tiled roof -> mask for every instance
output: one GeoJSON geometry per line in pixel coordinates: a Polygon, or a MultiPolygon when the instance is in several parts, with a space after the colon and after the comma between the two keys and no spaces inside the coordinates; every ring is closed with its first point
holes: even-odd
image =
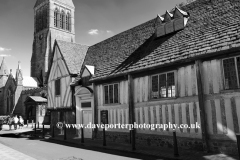
{"type": "Polygon", "coordinates": [[[77,74],[79,73],[88,49],[88,46],[74,43],[64,41],[60,40],[56,40],[58,47],[59,45],[60,52],[61,52],[65,62],[67,66],[70,73],[71,74],[77,74]]]}
{"type": "MultiPolygon", "coordinates": [[[[74,5],[72,1],[73,0],[54,0],[57,2],[64,3],[62,4],[67,4],[69,6],[74,7],[74,5]]],[[[35,8],[36,7],[45,1],[50,1],[48,0],[37,0],[35,4],[35,8]]]]}
{"type": "Polygon", "coordinates": [[[93,77],[100,77],[105,76],[109,74],[125,60],[142,45],[145,41],[151,37],[154,32],[155,19],[154,19],[121,33],[106,40],[89,47],[84,63],[84,65],[91,65],[95,67],[95,76],[93,77]]]}
{"type": "Polygon", "coordinates": [[[154,32],[155,30],[154,23],[156,19],[151,20],[143,24],[126,31],[115,36],[90,47],[86,56],[84,64],[88,65],[92,65],[96,67],[96,71],[95,76],[91,79],[97,79],[113,75],[119,75],[117,74],[132,72],[157,66],[161,66],[175,62],[180,62],[197,56],[215,53],[219,51],[227,50],[233,48],[240,48],[240,0],[197,0],[180,8],[189,13],[190,17],[187,24],[184,29],[156,39],[154,32]]]}

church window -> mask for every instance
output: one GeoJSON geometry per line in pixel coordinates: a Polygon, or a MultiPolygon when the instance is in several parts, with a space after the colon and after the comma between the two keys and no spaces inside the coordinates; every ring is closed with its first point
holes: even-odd
{"type": "Polygon", "coordinates": [[[61,12],[59,21],[60,25],[61,30],[63,28],[62,23],[63,22],[62,18],[62,14],[61,12]]]}
{"type": "Polygon", "coordinates": [[[58,25],[59,17],[59,13],[58,9],[55,9],[54,14],[54,26],[56,27],[60,26],[58,25]]]}
{"type": "Polygon", "coordinates": [[[60,21],[61,25],[61,28],[64,29],[65,29],[65,13],[66,12],[62,11],[60,19],[61,19],[61,23],[60,21]]]}
{"type": "Polygon", "coordinates": [[[71,14],[69,13],[67,13],[66,18],[66,30],[71,31],[71,14]]]}

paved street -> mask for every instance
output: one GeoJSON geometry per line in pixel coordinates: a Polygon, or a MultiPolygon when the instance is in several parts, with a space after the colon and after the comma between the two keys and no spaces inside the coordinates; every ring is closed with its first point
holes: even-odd
{"type": "MultiPolygon", "coordinates": [[[[4,127],[3,131],[0,132],[1,135],[0,140],[0,152],[1,160],[3,156],[5,158],[4,160],[35,160],[33,159],[42,160],[98,160],[127,160],[148,159],[148,160],[159,159],[155,157],[146,156],[128,153],[117,151],[111,151],[88,149],[77,148],[76,146],[69,146],[38,140],[22,136],[19,135],[20,130],[16,130],[8,131],[8,128],[4,127]]],[[[30,128],[28,129],[24,129],[21,131],[28,131],[32,129],[30,128]]]]}

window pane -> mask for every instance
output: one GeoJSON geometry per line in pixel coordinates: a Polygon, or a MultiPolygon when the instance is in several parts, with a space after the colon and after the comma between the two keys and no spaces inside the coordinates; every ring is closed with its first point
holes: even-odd
{"type": "Polygon", "coordinates": [[[105,100],[105,104],[108,104],[109,103],[108,98],[109,100],[108,95],[108,86],[104,86],[104,90],[105,100]]]}
{"type": "Polygon", "coordinates": [[[152,95],[151,93],[152,99],[156,99],[159,98],[159,94],[158,79],[158,75],[156,76],[152,76],[152,95]]]}
{"type": "Polygon", "coordinates": [[[168,97],[175,97],[175,86],[174,77],[174,73],[172,72],[173,73],[168,73],[167,75],[167,79],[168,93],[168,97]]]}
{"type": "MultiPolygon", "coordinates": [[[[240,57],[237,57],[237,65],[238,77],[240,76],[240,57]]],[[[240,83],[240,77],[239,79],[239,85],[240,83]]]]}
{"type": "Polygon", "coordinates": [[[109,99],[110,103],[113,103],[113,85],[109,85],[109,99]]]}
{"type": "Polygon", "coordinates": [[[161,74],[163,75],[159,75],[159,81],[160,93],[160,97],[167,97],[166,88],[166,74],[161,74]]]}
{"type": "Polygon", "coordinates": [[[225,79],[225,89],[232,89],[237,88],[237,82],[236,71],[234,58],[231,58],[223,60],[224,73],[225,79]]]}
{"type": "Polygon", "coordinates": [[[119,103],[118,100],[119,99],[118,94],[119,90],[118,89],[118,84],[114,84],[114,103],[119,103]]]}

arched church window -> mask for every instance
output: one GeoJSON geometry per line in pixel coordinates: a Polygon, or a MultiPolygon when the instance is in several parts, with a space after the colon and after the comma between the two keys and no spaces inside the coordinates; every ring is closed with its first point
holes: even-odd
{"type": "Polygon", "coordinates": [[[62,30],[63,26],[62,24],[63,20],[62,17],[62,13],[60,13],[59,22],[60,26],[59,26],[62,30]]]}
{"type": "Polygon", "coordinates": [[[68,12],[66,16],[66,30],[71,31],[71,14],[68,12]]]}
{"type": "Polygon", "coordinates": [[[61,28],[64,29],[65,29],[65,13],[66,12],[62,11],[60,19],[61,19],[61,23],[60,21],[61,25],[61,28]]]}
{"type": "Polygon", "coordinates": [[[57,8],[56,8],[54,12],[54,26],[57,27],[58,27],[58,23],[59,19],[58,20],[59,16],[59,12],[57,8]]]}

